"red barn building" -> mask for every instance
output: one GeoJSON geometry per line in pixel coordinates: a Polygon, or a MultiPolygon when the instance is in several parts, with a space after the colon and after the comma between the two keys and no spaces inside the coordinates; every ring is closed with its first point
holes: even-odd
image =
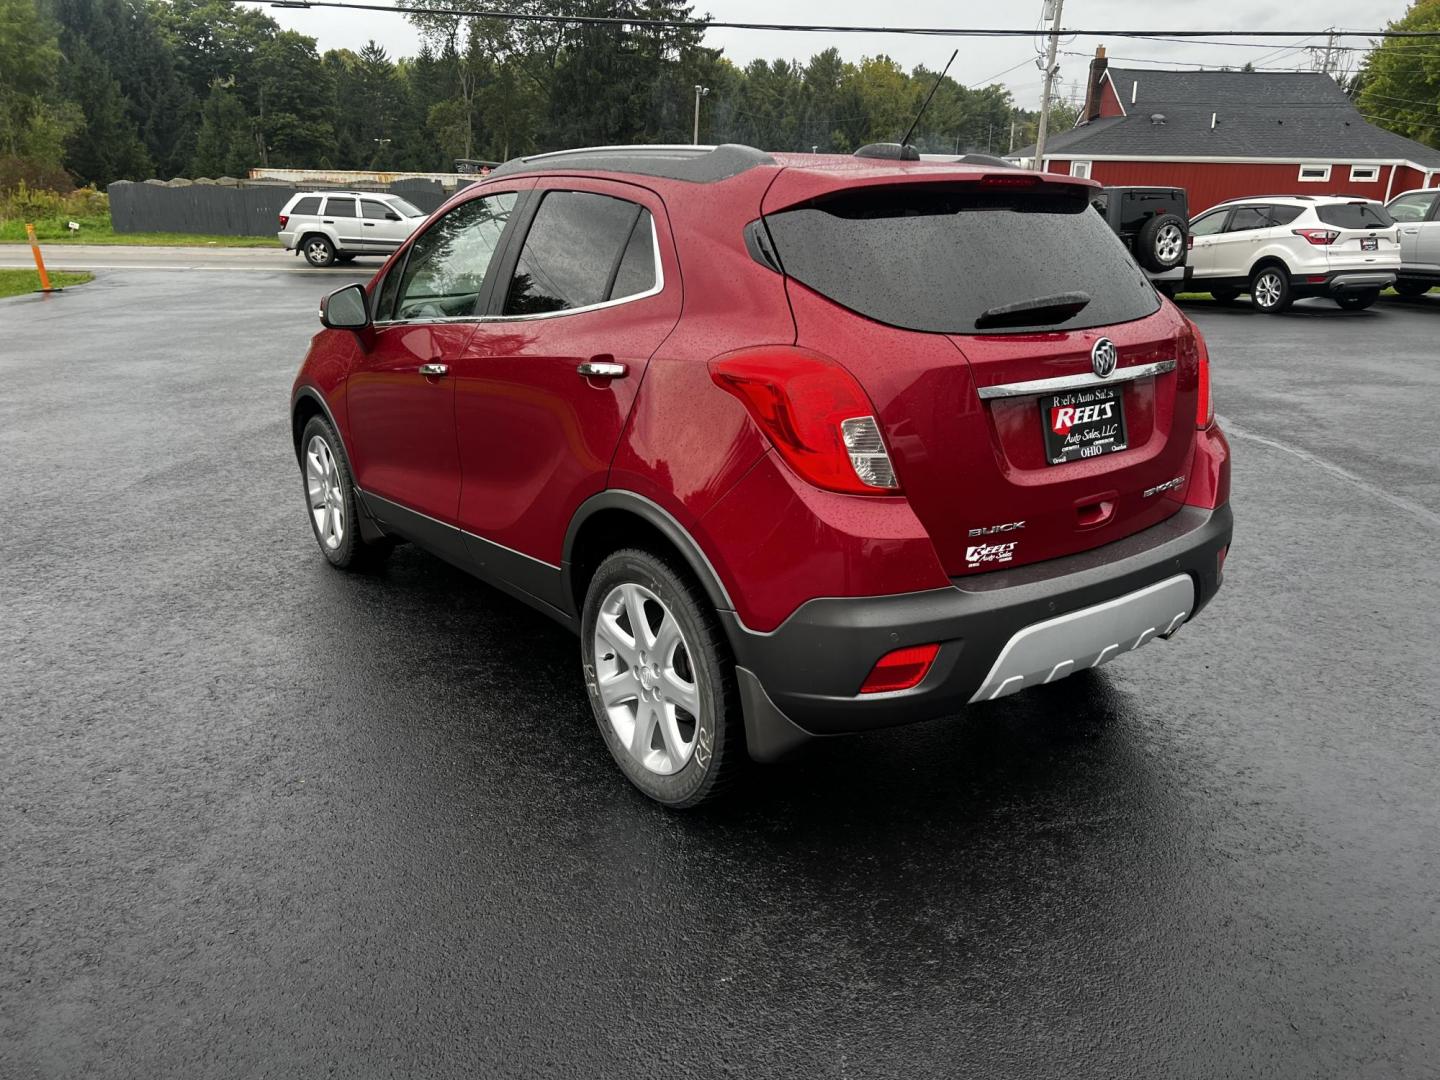
{"type": "MultiPolygon", "coordinates": [[[[1180,186],[1188,189],[1191,214],[1228,199],[1263,194],[1346,194],[1382,201],[1407,189],[1440,186],[1440,151],[1367,122],[1332,78],[1322,73],[1138,70],[1110,68],[1101,47],[1092,63],[1086,103],[1076,127],[1046,140],[1045,170],[1092,178],[1105,185],[1180,186]]],[[[1034,146],[1011,154],[1010,158],[1033,159],[1034,146]]]]}

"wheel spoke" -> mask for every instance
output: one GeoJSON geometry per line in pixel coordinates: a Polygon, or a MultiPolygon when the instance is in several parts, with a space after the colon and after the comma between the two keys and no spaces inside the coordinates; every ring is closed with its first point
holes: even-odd
{"type": "Polygon", "coordinates": [[[647,620],[644,608],[644,599],[637,585],[627,584],[622,587],[622,594],[637,650],[647,651],[653,648],[655,639],[647,620]]]}
{"type": "Polygon", "coordinates": [[[655,709],[647,702],[640,699],[637,703],[635,724],[632,733],[629,749],[633,757],[643,761],[649,752],[656,722],[655,709]]]}
{"type": "Polygon", "coordinates": [[[612,615],[602,611],[596,623],[596,632],[610,648],[617,652],[629,667],[633,668],[638,662],[638,651],[634,639],[628,636],[618,623],[618,615],[612,615]]]}
{"type": "Polygon", "coordinates": [[[663,670],[661,692],[666,700],[682,708],[698,721],[699,717],[699,705],[698,690],[695,684],[682,680],[672,667],[663,670]]]}
{"type": "Polygon", "coordinates": [[[660,627],[654,636],[653,651],[657,660],[667,670],[673,663],[672,652],[682,639],[678,622],[669,611],[665,610],[660,627]]]}
{"type": "Polygon", "coordinates": [[[612,707],[625,701],[638,700],[640,687],[633,668],[628,668],[598,680],[598,688],[602,701],[606,707],[612,707]]]}
{"type": "Polygon", "coordinates": [[[658,710],[661,736],[672,765],[677,768],[686,760],[689,748],[679,730],[673,707],[663,704],[658,710]]]}

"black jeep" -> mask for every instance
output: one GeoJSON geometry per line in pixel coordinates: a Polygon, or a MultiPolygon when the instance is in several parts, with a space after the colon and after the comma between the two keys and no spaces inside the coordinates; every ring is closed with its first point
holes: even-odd
{"type": "MultiPolygon", "coordinates": [[[[1185,189],[1172,187],[1115,187],[1104,187],[1091,203],[1131,251],[1138,263],[1153,277],[1165,274],[1185,265],[1188,243],[1188,197],[1185,189]]],[[[1162,277],[1156,285],[1169,284],[1162,277]]]]}

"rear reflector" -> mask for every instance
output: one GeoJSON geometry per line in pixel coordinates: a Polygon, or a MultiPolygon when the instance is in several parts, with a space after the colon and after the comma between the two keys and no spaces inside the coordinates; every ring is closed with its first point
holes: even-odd
{"type": "Polygon", "coordinates": [[[903,648],[892,651],[878,660],[860,690],[861,694],[892,692],[910,689],[918,685],[928,673],[938,653],[938,643],[903,648]]]}
{"type": "Polygon", "coordinates": [[[1196,425],[1200,430],[1210,427],[1214,421],[1214,405],[1211,390],[1211,375],[1207,344],[1199,329],[1192,322],[1191,327],[1198,353],[1198,392],[1196,410],[1196,425]]]}
{"type": "Polygon", "coordinates": [[[1322,284],[1327,280],[1326,275],[1321,274],[1317,275],[1311,275],[1307,276],[1306,281],[1313,284],[1322,284]]]}

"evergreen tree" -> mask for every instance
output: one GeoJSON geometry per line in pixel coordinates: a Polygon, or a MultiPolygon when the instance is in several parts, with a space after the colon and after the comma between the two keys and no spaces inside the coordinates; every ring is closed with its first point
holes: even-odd
{"type": "Polygon", "coordinates": [[[77,42],[70,47],[62,81],[66,96],[78,106],[84,119],[66,142],[65,166],[81,182],[101,187],[119,179],[141,180],[152,175],[152,164],[129,113],[129,104],[106,62],[85,42],[77,42]]]}
{"type": "Polygon", "coordinates": [[[239,99],[229,87],[218,82],[211,90],[204,103],[194,154],[189,166],[192,177],[207,176],[213,178],[227,176],[243,178],[256,162],[256,146],[249,120],[239,99]]]}

